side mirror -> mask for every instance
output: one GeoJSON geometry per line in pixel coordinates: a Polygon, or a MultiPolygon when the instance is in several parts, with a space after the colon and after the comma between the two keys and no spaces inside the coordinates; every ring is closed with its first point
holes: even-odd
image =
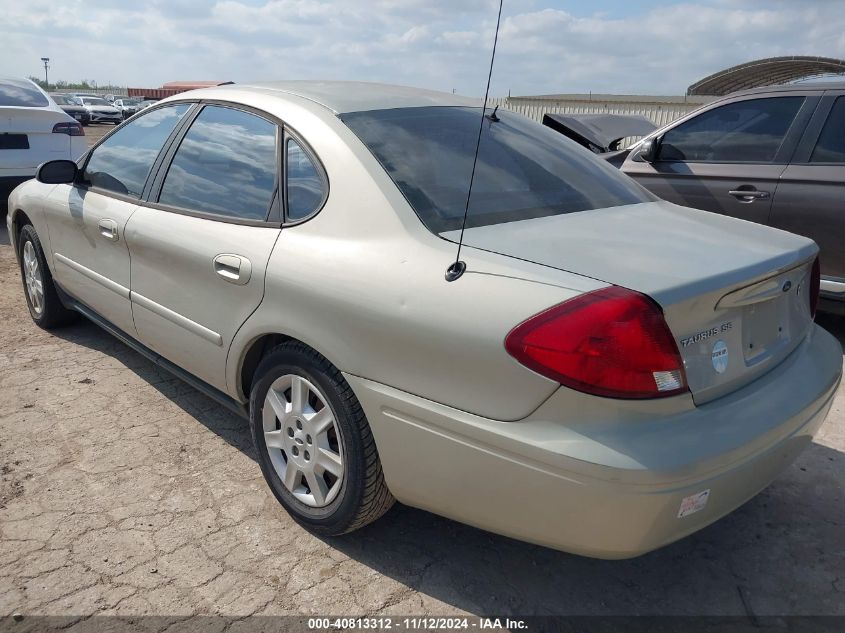
{"type": "Polygon", "coordinates": [[[36,172],[36,181],[47,184],[69,184],[74,182],[77,176],[78,170],[77,164],[69,160],[54,160],[43,163],[39,166],[36,172]]]}
{"type": "Polygon", "coordinates": [[[637,154],[637,158],[649,163],[653,163],[657,160],[660,144],[660,138],[653,138],[647,140],[642,143],[637,154]]]}

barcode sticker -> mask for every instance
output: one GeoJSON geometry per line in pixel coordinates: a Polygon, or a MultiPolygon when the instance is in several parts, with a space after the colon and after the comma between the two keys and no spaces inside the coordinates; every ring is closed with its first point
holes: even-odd
{"type": "Polygon", "coordinates": [[[682,499],[678,513],[676,518],[681,518],[699,511],[706,506],[710,493],[710,489],[708,489],[682,499]]]}

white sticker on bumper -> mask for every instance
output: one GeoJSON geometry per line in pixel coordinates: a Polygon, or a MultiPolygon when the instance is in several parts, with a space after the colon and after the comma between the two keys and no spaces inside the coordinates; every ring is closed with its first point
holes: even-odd
{"type": "Polygon", "coordinates": [[[708,489],[682,499],[678,513],[676,518],[681,518],[699,511],[706,506],[710,493],[710,489],[708,489]]]}

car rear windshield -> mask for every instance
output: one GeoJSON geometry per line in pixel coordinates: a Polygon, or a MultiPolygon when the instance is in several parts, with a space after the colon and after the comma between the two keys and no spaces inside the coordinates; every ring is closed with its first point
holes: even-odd
{"type": "Polygon", "coordinates": [[[14,80],[4,79],[0,81],[0,106],[25,107],[45,107],[49,105],[47,97],[30,82],[22,80],[14,80]]]}
{"type": "MultiPolygon", "coordinates": [[[[483,122],[479,153],[467,218],[467,227],[483,226],[527,219],[651,201],[651,195],[605,161],[554,131],[517,114],[498,110],[496,122],[488,116],[483,122]]],[[[481,119],[481,109],[462,107],[418,107],[348,113],[340,116],[381,163],[429,230],[440,233],[461,228],[481,119]]]]}

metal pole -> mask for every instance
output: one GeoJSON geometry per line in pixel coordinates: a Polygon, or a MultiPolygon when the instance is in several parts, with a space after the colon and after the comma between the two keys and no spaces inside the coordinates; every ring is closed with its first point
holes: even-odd
{"type": "Polygon", "coordinates": [[[44,64],[45,74],[45,85],[47,89],[49,89],[48,70],[48,64],[50,60],[48,57],[43,57],[45,58],[41,58],[41,60],[44,64]]]}

